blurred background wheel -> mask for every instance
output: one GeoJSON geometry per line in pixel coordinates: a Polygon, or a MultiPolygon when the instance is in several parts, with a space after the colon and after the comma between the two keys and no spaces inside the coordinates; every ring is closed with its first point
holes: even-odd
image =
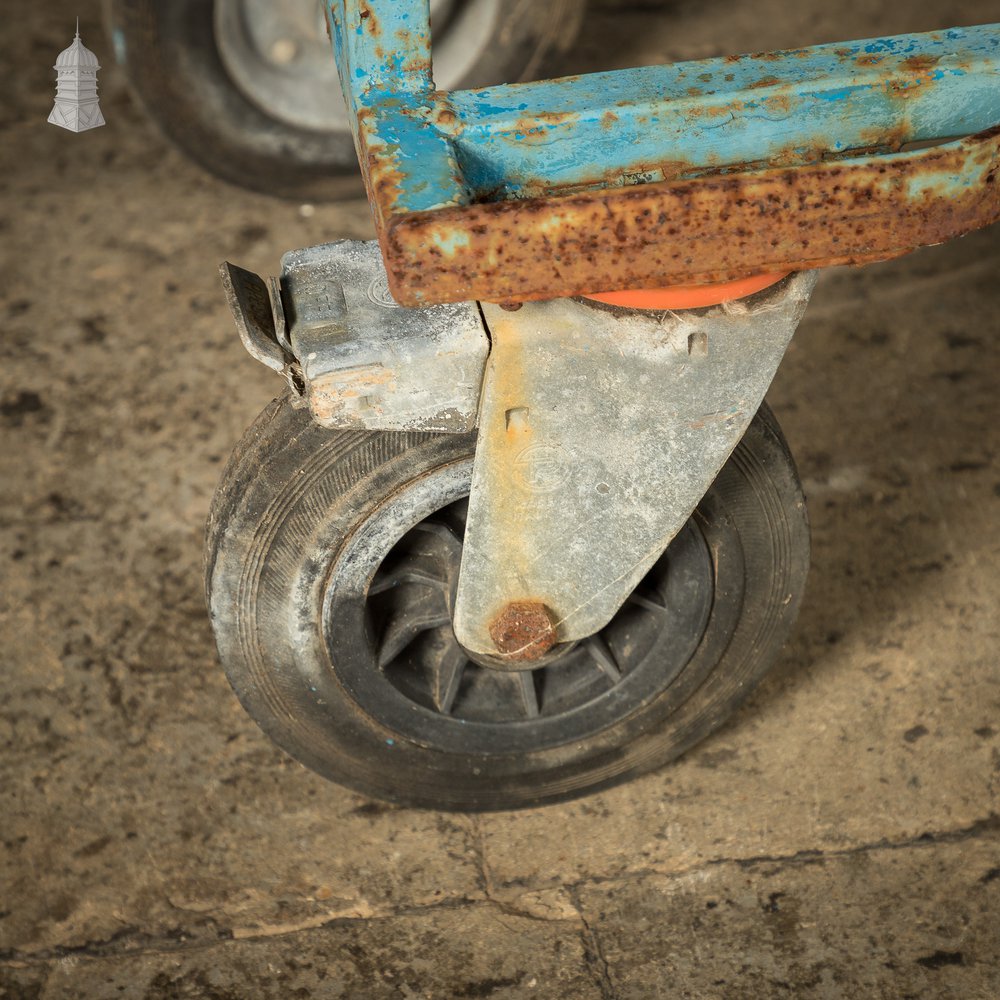
{"type": "MultiPolygon", "coordinates": [[[[174,144],[211,172],[235,184],[283,197],[315,201],[363,195],[345,106],[340,92],[321,1],[310,0],[107,0],[106,11],[115,53],[144,109],[174,144]]],[[[551,0],[547,4],[520,0],[431,0],[436,84],[443,88],[482,86],[544,76],[547,59],[573,43],[582,17],[584,0],[551,0]]]]}

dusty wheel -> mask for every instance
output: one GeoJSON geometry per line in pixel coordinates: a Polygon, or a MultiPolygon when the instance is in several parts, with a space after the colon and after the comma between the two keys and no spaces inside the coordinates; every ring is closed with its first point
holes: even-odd
{"type": "MultiPolygon", "coordinates": [[[[209,170],[232,183],[291,198],[317,200],[364,196],[320,0],[104,0],[116,54],[144,108],[176,145],[209,170]]],[[[552,0],[548,3],[525,4],[518,0],[433,0],[436,80],[444,88],[495,84],[537,75],[547,55],[571,43],[582,18],[583,0],[552,0]]]]}
{"type": "Polygon", "coordinates": [[[482,809],[514,807],[569,797],[622,781],[669,761],[719,726],[750,691],[766,669],[793,623],[808,569],[808,529],[803,498],[790,455],[773,417],[763,408],[691,520],[608,626],[593,638],[563,649],[535,670],[511,672],[473,661],[456,643],[450,622],[474,449],[473,436],[324,431],[282,397],[268,407],[238,445],[217,493],[209,522],[207,582],[212,619],[223,665],[245,708],[278,745],[312,769],[353,789],[396,802],[442,808],[482,809]]]}

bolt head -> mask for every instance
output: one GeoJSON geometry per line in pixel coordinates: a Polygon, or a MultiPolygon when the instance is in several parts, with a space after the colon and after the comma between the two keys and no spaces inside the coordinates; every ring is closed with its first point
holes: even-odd
{"type": "Polygon", "coordinates": [[[508,604],[490,626],[490,635],[499,652],[507,659],[521,661],[532,661],[542,658],[557,642],[555,618],[550,610],[544,603],[537,601],[516,601],[508,604]]]}

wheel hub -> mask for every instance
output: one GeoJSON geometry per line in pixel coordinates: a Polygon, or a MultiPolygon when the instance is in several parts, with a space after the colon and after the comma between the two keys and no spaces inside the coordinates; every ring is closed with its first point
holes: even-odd
{"type": "MultiPolygon", "coordinates": [[[[323,3],[316,0],[215,0],[215,29],[217,46],[224,66],[243,94],[271,117],[296,127],[317,131],[349,132],[350,127],[330,46],[323,3]]],[[[498,0],[431,0],[431,14],[435,29],[435,75],[445,88],[453,87],[468,76],[490,42],[498,12],[498,0]]]]}
{"type": "MultiPolygon", "coordinates": [[[[583,640],[551,646],[538,660],[528,661],[467,651],[454,636],[452,614],[463,543],[468,499],[453,494],[443,503],[414,495],[396,498],[382,516],[401,526],[391,539],[375,517],[351,543],[366,551],[364,558],[347,551],[340,556],[341,566],[377,565],[370,577],[353,581],[341,571],[336,574],[341,592],[328,594],[326,606],[354,607],[354,620],[326,620],[325,630],[333,668],[364,711],[393,731],[425,744],[487,753],[537,749],[586,738],[638,710],[682,668],[698,646],[713,605],[712,557],[701,531],[691,524],[640,584],[605,629],[583,640]],[[368,546],[377,535],[382,537],[378,552],[368,546]],[[342,591],[358,587],[356,602],[342,591]]],[[[433,478],[413,487],[413,494],[432,489],[433,478]]]]}

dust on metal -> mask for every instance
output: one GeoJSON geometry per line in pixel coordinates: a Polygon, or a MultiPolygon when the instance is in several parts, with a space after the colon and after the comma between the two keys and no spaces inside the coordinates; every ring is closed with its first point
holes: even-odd
{"type": "Polygon", "coordinates": [[[488,303],[482,307],[493,340],[481,405],[479,432],[453,622],[458,641],[474,654],[495,654],[494,624],[511,604],[545,604],[560,642],[576,642],[604,627],[687,520],[754,417],[807,302],[817,276],[810,272],[795,275],[751,298],[716,307],[681,312],[628,310],[570,299],[530,302],[513,314],[488,303]]]}
{"type": "Polygon", "coordinates": [[[417,310],[398,306],[391,294],[378,247],[373,241],[342,241],[287,253],[282,260],[282,277],[270,279],[271,295],[260,276],[231,264],[222,264],[222,277],[242,340],[253,357],[286,376],[298,396],[303,396],[315,421],[323,427],[346,429],[468,432],[475,427],[489,341],[476,303],[443,304],[417,310]]]}
{"type": "Polygon", "coordinates": [[[282,260],[281,297],[286,303],[289,341],[301,368],[305,396],[316,423],[332,428],[464,432],[474,429],[489,342],[479,312],[474,303],[445,304],[417,310],[400,307],[391,295],[378,247],[374,242],[342,241],[287,253],[282,260]]]}
{"type": "Polygon", "coordinates": [[[489,633],[497,651],[509,660],[519,662],[531,662],[541,659],[558,642],[554,616],[544,603],[537,601],[516,601],[508,604],[489,626],[489,633]]]}

